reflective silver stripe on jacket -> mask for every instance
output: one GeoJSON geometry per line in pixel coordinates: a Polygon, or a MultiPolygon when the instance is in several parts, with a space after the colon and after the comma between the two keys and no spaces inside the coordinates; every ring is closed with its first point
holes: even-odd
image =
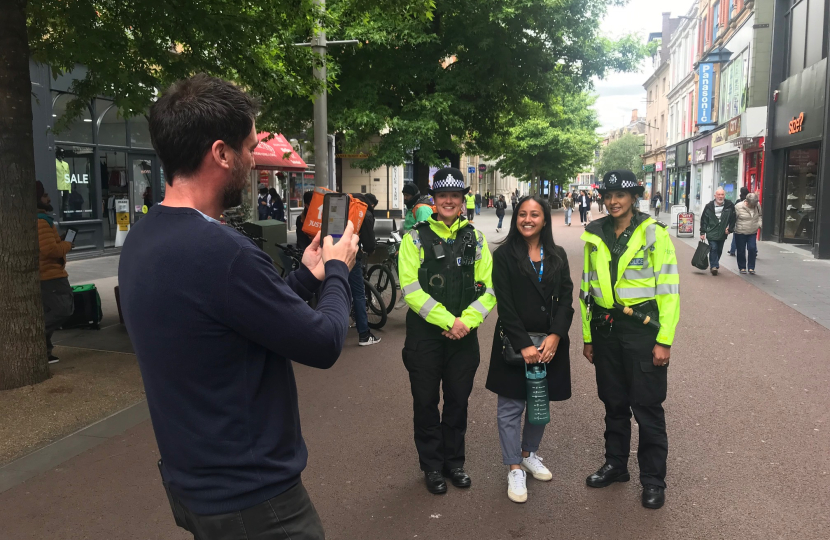
{"type": "Polygon", "coordinates": [[[679,284],[658,284],[655,289],[656,295],[679,294],[679,284]]]}
{"type": "Polygon", "coordinates": [[[623,275],[623,279],[633,280],[642,279],[650,279],[655,277],[654,271],[650,268],[645,268],[641,270],[637,269],[628,269],[624,271],[623,275]]]}
{"type": "Polygon", "coordinates": [[[477,239],[475,260],[477,261],[482,259],[483,234],[480,231],[476,230],[476,239],[477,239]]]}
{"type": "Polygon", "coordinates": [[[626,288],[620,288],[616,289],[617,296],[621,299],[626,298],[626,299],[637,298],[650,298],[654,296],[655,289],[651,287],[630,287],[626,288]]]}
{"type": "Polygon", "coordinates": [[[488,288],[485,290],[485,294],[488,294],[492,295],[495,299],[495,293],[494,289],[490,288],[488,288]]]}
{"type": "Polygon", "coordinates": [[[656,273],[656,276],[665,275],[676,275],[679,273],[678,269],[677,264],[663,264],[659,272],[656,273]]]}
{"type": "Polygon", "coordinates": [[[590,289],[590,294],[595,297],[598,298],[602,298],[603,296],[602,292],[600,287],[595,287],[591,286],[590,289]]]}
{"type": "Polygon", "coordinates": [[[402,288],[403,296],[405,297],[411,294],[422,290],[421,284],[417,281],[402,288]]]}
{"type": "Polygon", "coordinates": [[[656,243],[656,223],[652,223],[646,227],[646,244],[643,248],[644,256],[644,262],[643,267],[644,269],[649,267],[649,258],[648,253],[653,245],[656,243]]]}
{"type": "Polygon", "coordinates": [[[587,291],[580,290],[579,297],[581,300],[587,303],[587,301],[590,295],[591,294],[587,291]]]}
{"type": "Polygon", "coordinates": [[[419,315],[424,319],[426,319],[431,311],[439,304],[433,297],[429,297],[425,303],[422,306],[419,311],[419,315]]]}
{"type": "Polygon", "coordinates": [[[482,315],[483,319],[486,319],[490,312],[481,302],[481,301],[477,299],[470,304],[470,307],[473,307],[475,309],[482,315]]]}

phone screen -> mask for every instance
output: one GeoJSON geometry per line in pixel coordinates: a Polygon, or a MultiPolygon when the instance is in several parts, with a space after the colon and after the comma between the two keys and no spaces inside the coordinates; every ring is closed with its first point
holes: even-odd
{"type": "Polygon", "coordinates": [[[335,244],[341,238],[345,230],[348,219],[349,201],[348,195],[342,194],[327,194],[324,199],[323,218],[323,235],[331,235],[335,244]]]}
{"type": "Polygon", "coordinates": [[[77,231],[73,229],[67,229],[64,240],[71,243],[74,242],[75,237],[77,233],[77,231]]]}

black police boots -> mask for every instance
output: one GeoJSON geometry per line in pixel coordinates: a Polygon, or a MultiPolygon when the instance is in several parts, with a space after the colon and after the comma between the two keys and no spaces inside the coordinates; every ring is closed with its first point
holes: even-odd
{"type": "Polygon", "coordinates": [[[589,487],[600,488],[606,487],[615,482],[626,482],[630,480],[630,475],[627,468],[616,467],[610,464],[606,463],[596,472],[586,478],[586,483],[589,487]]]}
{"type": "Polygon", "coordinates": [[[440,471],[428,471],[424,473],[427,490],[433,494],[442,494],[447,492],[447,485],[440,471]]]}
{"type": "Polygon", "coordinates": [[[461,467],[443,471],[443,476],[449,478],[454,486],[458,488],[467,488],[471,486],[471,478],[461,467]]]}
{"type": "Polygon", "coordinates": [[[642,495],[642,506],[651,509],[659,509],[665,504],[665,488],[653,485],[644,485],[642,495]]]}

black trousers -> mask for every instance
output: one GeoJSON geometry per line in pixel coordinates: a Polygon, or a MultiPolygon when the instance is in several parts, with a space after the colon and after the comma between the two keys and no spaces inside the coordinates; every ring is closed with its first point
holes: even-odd
{"type": "Polygon", "coordinates": [[[587,220],[587,213],[589,209],[588,207],[584,207],[580,206],[579,208],[580,220],[584,224],[587,220]]]}
{"type": "Polygon", "coordinates": [[[662,367],[654,366],[652,352],[655,344],[656,332],[640,324],[618,317],[610,330],[591,324],[594,355],[594,363],[599,397],[605,405],[605,437],[606,461],[614,466],[627,467],[630,452],[631,422],[632,411],[639,426],[639,446],[637,454],[640,470],[641,484],[665,487],[666,466],[668,450],[665,416],[662,403],[666,399],[668,366],[662,367]]]}
{"type": "Polygon", "coordinates": [[[473,221],[474,219],[475,212],[475,208],[468,208],[467,211],[467,217],[468,221],[473,221]]]}
{"type": "Polygon", "coordinates": [[[257,505],[240,511],[215,515],[200,515],[191,511],[174,496],[169,496],[177,525],[192,533],[195,540],[325,540],[325,534],[321,521],[303,485],[301,481],[284,493],[257,505]]]}
{"type": "Polygon", "coordinates": [[[423,321],[419,315],[410,310],[407,314],[407,335],[402,355],[405,366],[409,372],[413,404],[414,438],[422,471],[434,471],[463,467],[465,462],[465,436],[467,427],[468,399],[472,390],[475,374],[480,362],[479,344],[476,329],[461,340],[450,340],[440,334],[440,329],[423,321]],[[438,405],[443,387],[443,412],[439,413],[438,405]]]}

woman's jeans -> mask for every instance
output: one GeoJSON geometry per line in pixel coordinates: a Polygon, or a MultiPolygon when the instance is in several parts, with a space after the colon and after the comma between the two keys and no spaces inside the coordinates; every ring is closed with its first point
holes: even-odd
{"type": "Polygon", "coordinates": [[[737,259],[739,270],[746,270],[744,269],[754,270],[756,261],[757,252],[756,233],[751,234],[735,234],[734,236],[737,246],[737,259]],[[747,251],[748,253],[748,266],[747,263],[747,251]]]}
{"type": "Polygon", "coordinates": [[[497,418],[499,436],[503,457],[503,464],[508,465],[519,465],[522,461],[522,451],[536,452],[540,445],[546,425],[539,425],[531,424],[525,417],[524,429],[522,434],[522,417],[525,407],[525,401],[513,399],[498,395],[497,418]]]}
{"type": "Polygon", "coordinates": [[[566,210],[565,215],[565,223],[566,225],[570,225],[571,221],[572,211],[573,211],[572,207],[568,207],[566,210]]]}
{"type": "Polygon", "coordinates": [[[498,223],[497,228],[502,228],[502,225],[504,216],[503,214],[498,216],[499,220],[498,223]]]}
{"type": "Polygon", "coordinates": [[[354,315],[356,327],[359,335],[363,336],[369,332],[368,321],[368,315],[366,309],[366,298],[362,261],[357,259],[349,275],[349,281],[354,307],[354,315]]]}

